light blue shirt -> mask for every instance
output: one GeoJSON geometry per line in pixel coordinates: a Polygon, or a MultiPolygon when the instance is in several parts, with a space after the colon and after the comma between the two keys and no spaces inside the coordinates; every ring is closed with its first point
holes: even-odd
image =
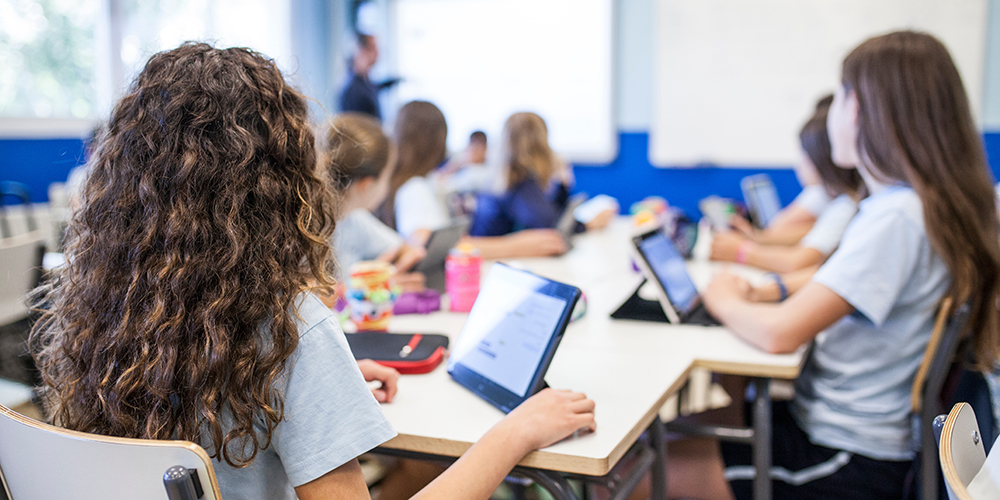
{"type": "Polygon", "coordinates": [[[826,286],[854,307],[856,312],[840,320],[818,336],[798,382],[791,410],[798,423],[814,443],[883,460],[906,460],[914,457],[911,445],[910,400],[911,387],[932,331],[937,308],[950,283],[950,272],[933,250],[925,230],[921,201],[912,189],[904,187],[888,187],[860,203],[860,210],[848,227],[838,249],[815,275],[813,281],[826,286]]]}
{"type": "Polygon", "coordinates": [[[848,225],[858,211],[858,204],[848,195],[842,194],[827,204],[808,233],[800,241],[800,246],[817,250],[825,257],[830,256],[839,245],[848,225]]]}
{"type": "Polygon", "coordinates": [[[358,208],[349,212],[337,221],[333,241],[334,253],[336,257],[339,272],[341,277],[349,276],[351,266],[360,261],[374,260],[384,253],[402,246],[404,242],[401,236],[368,211],[362,208],[358,208]]]}
{"type": "Polygon", "coordinates": [[[298,299],[296,326],[300,336],[299,345],[289,360],[283,382],[284,418],[273,432],[271,446],[259,452],[254,461],[246,468],[236,469],[223,462],[213,461],[222,496],[225,500],[256,499],[297,499],[293,487],[302,485],[320,477],[388,440],[396,435],[365,382],[339,325],[329,309],[313,295],[306,293],[298,299]]]}

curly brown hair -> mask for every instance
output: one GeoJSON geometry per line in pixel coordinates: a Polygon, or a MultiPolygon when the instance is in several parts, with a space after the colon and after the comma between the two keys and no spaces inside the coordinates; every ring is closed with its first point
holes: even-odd
{"type": "Polygon", "coordinates": [[[32,332],[32,347],[43,376],[48,412],[59,425],[75,430],[123,437],[190,440],[207,445],[213,457],[238,467],[247,465],[270,444],[272,433],[284,416],[280,387],[287,361],[298,345],[294,300],[311,282],[329,288],[333,255],[328,242],[334,229],[333,200],[318,172],[314,136],[309,128],[306,100],[286,83],[274,62],[246,48],[217,49],[208,45],[190,43],[153,56],[113,111],[108,130],[93,159],[82,206],[69,223],[65,267],[56,271],[50,284],[37,292],[44,314],[32,332]]]}

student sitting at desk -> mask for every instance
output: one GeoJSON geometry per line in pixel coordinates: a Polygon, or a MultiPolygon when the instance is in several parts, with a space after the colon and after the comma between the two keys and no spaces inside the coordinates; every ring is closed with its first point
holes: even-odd
{"type": "MultiPolygon", "coordinates": [[[[525,229],[554,228],[565,208],[572,179],[571,167],[556,155],[549,146],[547,128],[543,119],[535,113],[521,112],[509,117],[503,129],[502,182],[503,188],[501,194],[484,194],[479,197],[476,212],[470,232],[474,236],[499,236],[525,229]]],[[[616,213],[607,209],[587,224],[586,229],[599,229],[605,227],[616,213]]]]}
{"type": "Polygon", "coordinates": [[[326,150],[322,162],[330,188],[339,196],[338,220],[333,242],[341,279],[348,274],[353,263],[368,260],[381,260],[393,263],[397,271],[396,283],[406,290],[418,291],[423,288],[424,276],[419,273],[405,273],[427,255],[424,248],[405,244],[401,236],[383,223],[370,212],[381,204],[385,197],[396,160],[396,151],[376,120],[360,113],[344,113],[334,118],[328,126],[326,150]]]}
{"type": "MultiPolygon", "coordinates": [[[[800,161],[794,165],[794,172],[798,181],[803,188],[799,195],[787,206],[780,210],[766,228],[758,229],[740,215],[735,214],[730,221],[731,227],[750,240],[763,244],[793,245],[799,242],[809,231],[829,202],[836,197],[836,189],[832,196],[824,184],[824,177],[840,175],[857,176],[856,172],[839,169],[829,160],[829,145],[825,135],[825,122],[821,135],[814,130],[807,131],[808,123],[800,133],[800,161]],[[818,170],[825,169],[822,176],[818,170]]],[[[833,98],[832,93],[820,99],[815,106],[813,117],[821,114],[825,115],[833,98]]]]}
{"type": "MultiPolygon", "coordinates": [[[[44,400],[55,423],[70,429],[119,437],[190,440],[208,448],[224,499],[366,499],[370,497],[356,457],[396,436],[363,378],[385,378],[384,399],[391,399],[395,379],[383,372],[361,371],[332,312],[310,293],[310,281],[327,291],[332,283],[330,238],[334,230],[334,198],[318,174],[316,151],[305,98],[287,84],[273,62],[247,49],[216,49],[204,44],[187,44],[152,57],[116,107],[84,188],[83,205],[68,225],[67,262],[37,294],[46,311],[35,325],[31,344],[44,381],[44,400]]],[[[416,498],[486,500],[515,464],[531,450],[549,445],[582,428],[595,428],[593,402],[576,392],[545,390],[517,407],[416,498]]]]}
{"type": "MultiPolygon", "coordinates": [[[[832,162],[827,127],[828,107],[818,106],[815,113],[801,129],[800,138],[802,147],[828,195],[835,198],[825,206],[808,233],[793,245],[759,243],[736,232],[723,232],[714,234],[710,259],[745,263],[769,271],[788,273],[810,268],[822,263],[837,247],[846,228],[857,211],[857,200],[865,194],[861,177],[856,170],[839,167],[832,162]]],[[[791,235],[791,231],[782,230],[773,234],[791,235]]]]}
{"type": "MultiPolygon", "coordinates": [[[[1000,357],[997,304],[1000,281],[1000,234],[991,176],[960,76],[945,46],[929,35],[913,32],[897,32],[870,39],[852,51],[843,62],[842,79],[829,113],[829,133],[834,161],[841,166],[856,166],[870,192],[836,251],[804,288],[781,304],[758,304],[748,300],[751,287],[745,280],[729,274],[717,275],[702,293],[706,307],[734,333],[769,352],[791,352],[813,342],[791,402],[774,406],[772,451],[774,498],[899,499],[913,459],[910,390],[931,333],[938,305],[945,295],[972,307],[967,328],[979,367],[992,368],[1000,357]]],[[[723,444],[721,452],[715,442],[670,447],[670,497],[748,498],[752,476],[749,445],[723,444]]]]}
{"type": "MultiPolygon", "coordinates": [[[[432,102],[414,101],[404,105],[397,116],[395,134],[399,152],[398,167],[391,180],[389,193],[385,201],[376,213],[387,225],[393,226],[405,237],[417,244],[425,244],[433,230],[446,226],[449,220],[448,212],[428,175],[444,160],[446,154],[447,126],[443,113],[432,102]]],[[[498,237],[474,237],[463,240],[479,249],[483,258],[490,259],[521,257],[536,257],[558,255],[567,252],[566,244],[559,233],[551,229],[527,229],[498,237]]]]}

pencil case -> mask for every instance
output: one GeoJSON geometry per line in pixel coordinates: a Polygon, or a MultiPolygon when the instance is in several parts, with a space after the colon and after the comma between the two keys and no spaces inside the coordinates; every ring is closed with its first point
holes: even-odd
{"type": "Polygon", "coordinates": [[[449,343],[448,337],[437,334],[407,334],[376,332],[360,332],[352,334],[345,334],[355,359],[370,359],[382,365],[394,368],[402,374],[423,374],[434,370],[444,359],[449,343]]]}

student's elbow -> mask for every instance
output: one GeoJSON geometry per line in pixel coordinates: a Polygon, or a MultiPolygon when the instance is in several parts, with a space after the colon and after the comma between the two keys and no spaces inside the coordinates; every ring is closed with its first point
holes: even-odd
{"type": "Polygon", "coordinates": [[[773,320],[766,323],[760,339],[759,345],[764,351],[770,354],[788,354],[793,353],[799,349],[802,343],[798,338],[794,329],[785,321],[773,320]]]}

